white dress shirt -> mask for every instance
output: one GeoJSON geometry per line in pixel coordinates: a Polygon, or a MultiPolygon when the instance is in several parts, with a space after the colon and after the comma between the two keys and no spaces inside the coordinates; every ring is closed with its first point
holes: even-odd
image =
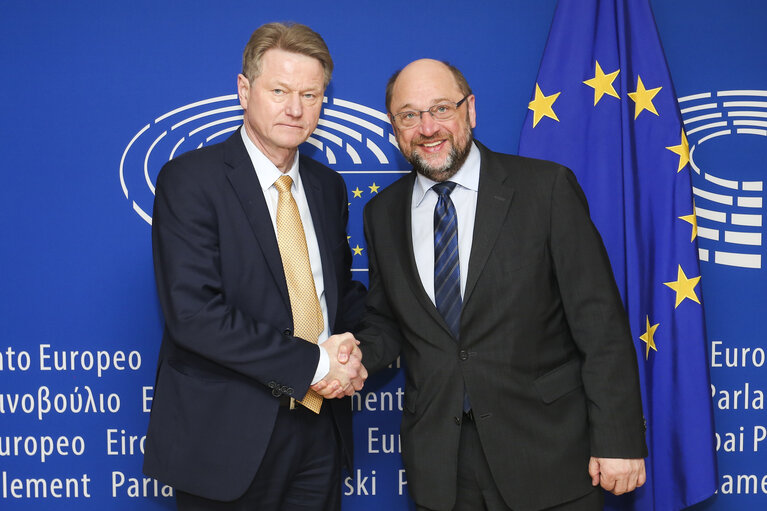
{"type": "MultiPolygon", "coordinates": [[[[297,150],[290,169],[284,174],[264,155],[250,139],[243,128],[240,132],[261,186],[270,215],[273,227],[277,237],[277,229],[276,218],[279,193],[274,184],[281,176],[286,175],[290,176],[292,180],[291,192],[297,205],[304,230],[312,273],[322,312],[324,324],[324,329],[317,340],[319,344],[323,343],[330,335],[327,306],[325,297],[322,265],[318,242],[306,196],[301,180],[298,163],[299,159],[297,150]]],[[[312,383],[316,383],[326,376],[330,367],[329,355],[325,349],[320,349],[320,359],[312,383]]]]}
{"type": "MultiPolygon", "coordinates": [[[[439,196],[431,187],[438,183],[420,174],[417,174],[412,195],[411,216],[413,250],[419,275],[424,288],[431,300],[435,303],[434,280],[434,210],[439,196]]],[[[457,216],[460,276],[460,288],[462,299],[464,294],[472,244],[477,201],[480,170],[480,152],[473,142],[469,154],[460,170],[448,180],[457,184],[450,196],[455,207],[457,216]]]]}

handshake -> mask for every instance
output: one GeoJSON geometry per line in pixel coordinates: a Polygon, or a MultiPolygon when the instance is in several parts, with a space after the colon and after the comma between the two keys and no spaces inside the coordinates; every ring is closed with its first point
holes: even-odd
{"type": "Polygon", "coordinates": [[[361,362],[362,358],[362,353],[358,346],[359,342],[350,332],[332,335],[320,346],[327,351],[330,359],[330,370],[324,379],[311,386],[313,390],[326,399],[339,398],[352,395],[356,391],[361,390],[368,375],[367,371],[361,362]]]}

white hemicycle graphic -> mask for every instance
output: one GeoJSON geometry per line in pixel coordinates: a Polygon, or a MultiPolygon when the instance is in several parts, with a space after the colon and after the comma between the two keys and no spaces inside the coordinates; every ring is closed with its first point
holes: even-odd
{"type": "MultiPolygon", "coordinates": [[[[151,225],[151,207],[155,191],[155,179],[163,164],[183,152],[219,142],[239,128],[243,121],[242,109],[236,94],[210,98],[185,105],[163,114],[137,132],[125,148],[119,166],[120,183],[124,194],[140,217],[151,225]]],[[[357,103],[337,98],[325,98],[320,120],[316,129],[301,149],[341,173],[400,173],[407,172],[395,168],[402,162],[388,118],[385,113],[357,103]]]]}
{"type": "Polygon", "coordinates": [[[725,176],[718,170],[713,172],[695,159],[695,151],[703,145],[721,137],[746,135],[751,136],[767,137],[767,91],[757,90],[731,90],[701,93],[678,98],[689,145],[690,166],[702,179],[696,179],[692,190],[696,200],[695,213],[698,220],[699,255],[700,261],[709,261],[717,264],[745,268],[761,269],[764,253],[764,180],[748,180],[729,175],[725,176]]]}

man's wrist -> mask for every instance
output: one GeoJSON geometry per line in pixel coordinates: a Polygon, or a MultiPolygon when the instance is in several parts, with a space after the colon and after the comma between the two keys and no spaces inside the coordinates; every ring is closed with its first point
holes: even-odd
{"type": "Polygon", "coordinates": [[[326,377],[330,370],[330,358],[328,353],[326,349],[319,344],[318,348],[320,352],[320,356],[314,377],[311,382],[312,386],[326,377]]]}

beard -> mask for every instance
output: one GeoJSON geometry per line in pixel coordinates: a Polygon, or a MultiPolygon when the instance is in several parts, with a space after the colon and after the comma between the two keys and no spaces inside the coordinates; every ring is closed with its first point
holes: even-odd
{"type": "Polygon", "coordinates": [[[404,155],[415,171],[436,182],[442,182],[452,178],[462,166],[466,160],[470,152],[473,139],[473,131],[467,122],[466,129],[464,133],[465,142],[460,148],[456,145],[455,140],[452,134],[448,132],[447,139],[451,146],[450,152],[442,165],[435,166],[427,162],[416,152],[415,147],[419,144],[443,137],[439,132],[429,137],[420,137],[419,139],[411,141],[411,151],[409,155],[404,155]]]}

